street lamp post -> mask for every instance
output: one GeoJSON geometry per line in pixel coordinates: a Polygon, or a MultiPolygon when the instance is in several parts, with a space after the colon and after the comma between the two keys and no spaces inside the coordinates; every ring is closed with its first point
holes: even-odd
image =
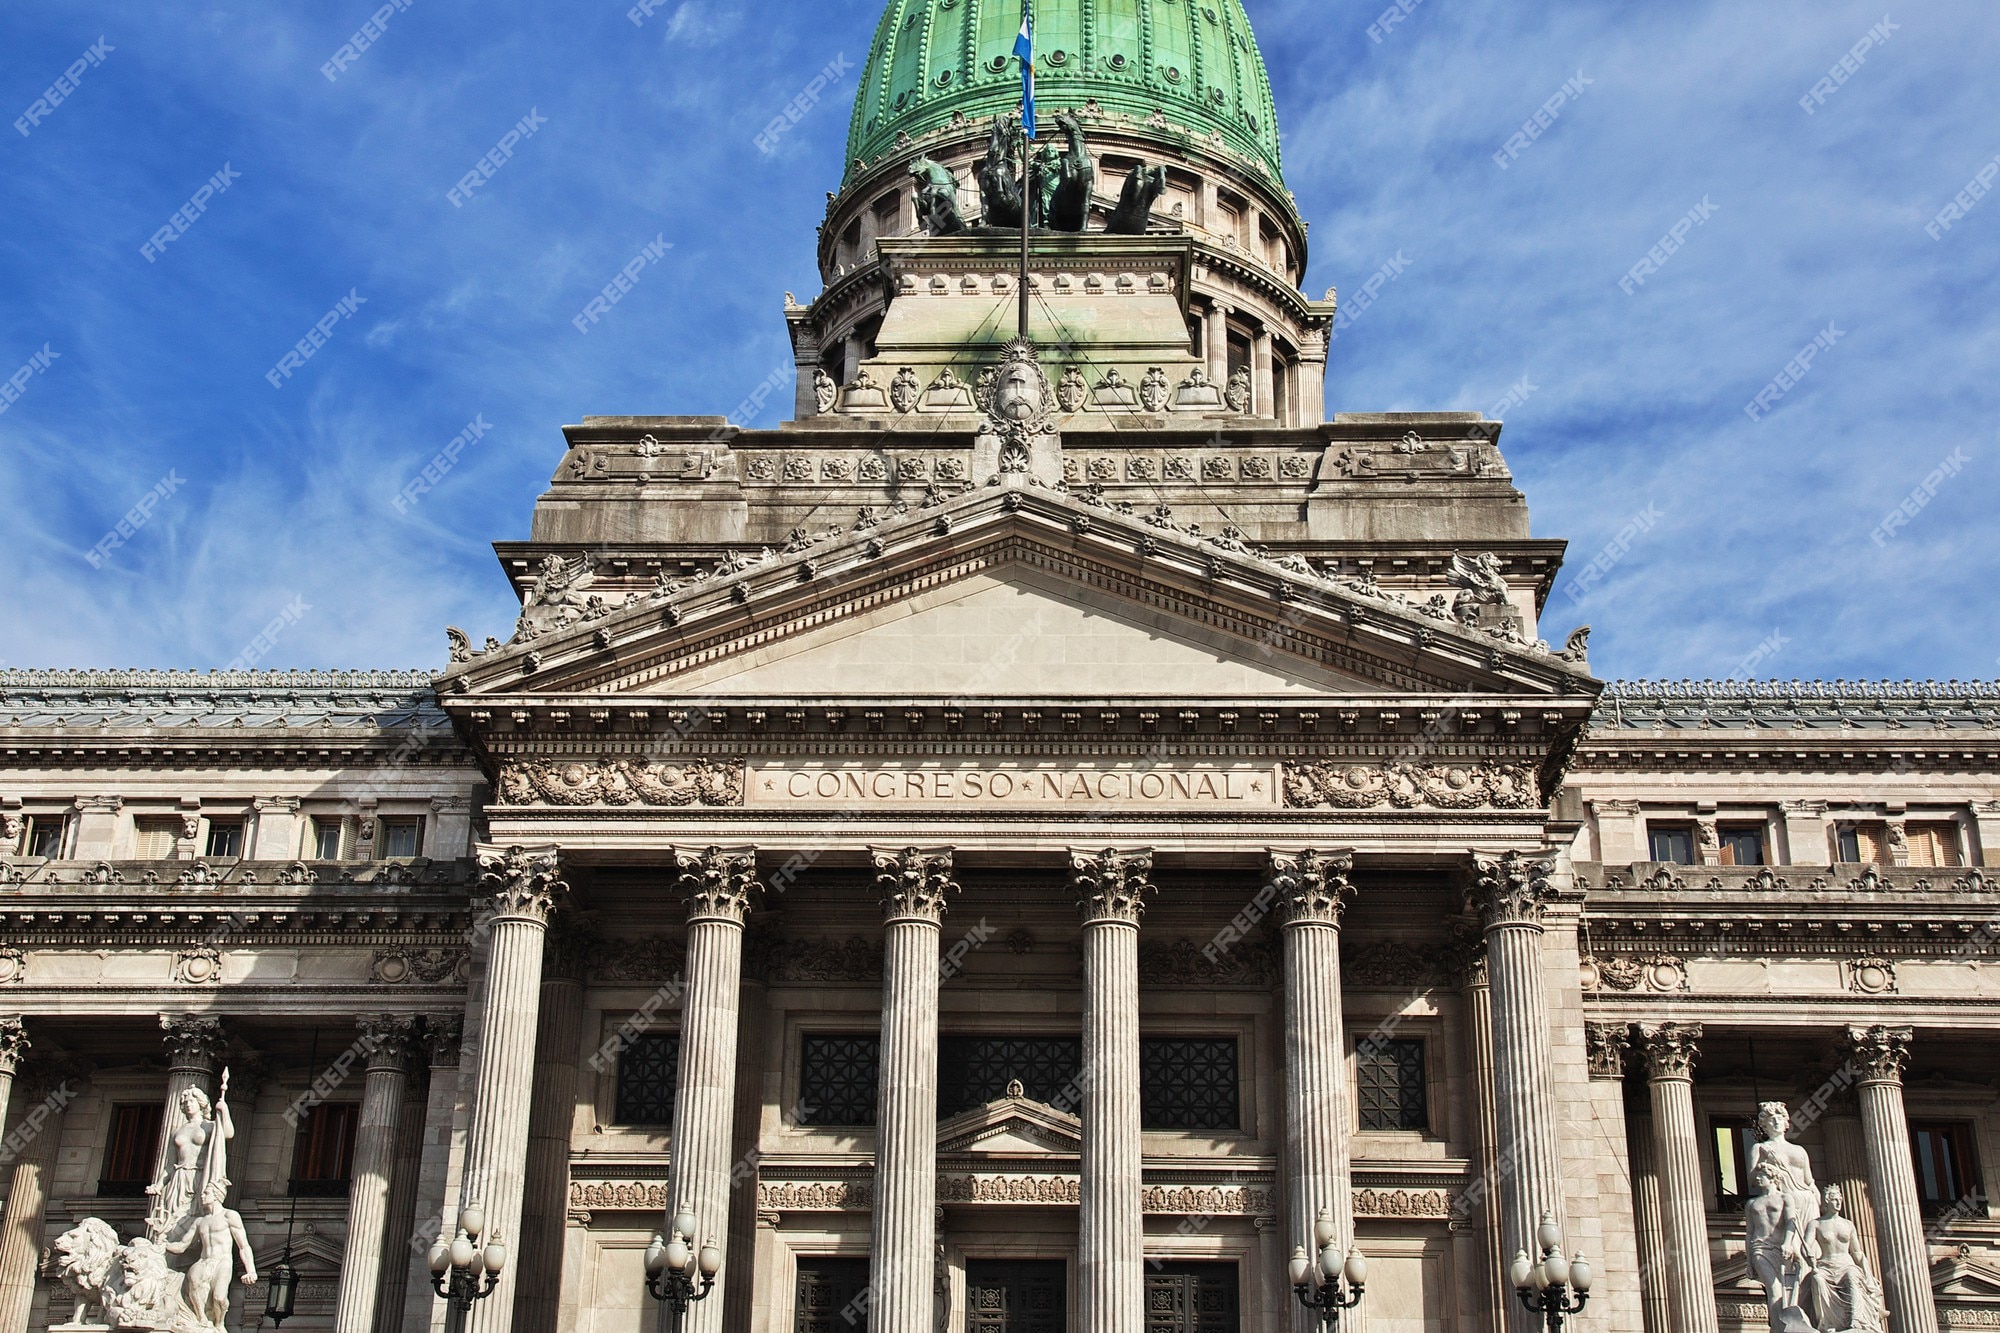
{"type": "Polygon", "coordinates": [[[1581,1311],[1586,1305],[1594,1278],[1589,1262],[1581,1256],[1566,1258],[1561,1250],[1562,1236],[1552,1214],[1545,1213],[1537,1238],[1544,1255],[1539,1263],[1532,1262],[1525,1251],[1518,1251],[1512,1267],[1511,1278],[1525,1309],[1541,1316],[1549,1333],[1560,1333],[1568,1317],[1581,1311]]]}
{"type": "Polygon", "coordinates": [[[442,1241],[430,1251],[429,1262],[434,1290],[447,1304],[446,1333],[460,1333],[466,1314],[475,1302],[490,1296],[499,1285],[500,1275],[508,1259],[507,1247],[494,1235],[481,1244],[485,1223],[483,1211],[475,1205],[461,1211],[457,1237],[448,1244],[442,1241]]]}
{"type": "Polygon", "coordinates": [[[656,1234],[645,1255],[648,1292],[661,1304],[661,1322],[664,1327],[670,1314],[672,1333],[679,1333],[688,1307],[706,1297],[712,1289],[722,1261],[721,1252],[712,1241],[694,1250],[694,1238],[698,1223],[691,1211],[684,1210],[674,1217],[671,1240],[656,1234]]]}
{"type": "Polygon", "coordinates": [[[1326,1333],[1337,1333],[1342,1312],[1357,1307],[1364,1294],[1368,1263],[1358,1249],[1351,1247],[1343,1259],[1336,1245],[1336,1229],[1330,1210],[1322,1210],[1317,1219],[1314,1236],[1318,1253],[1316,1263],[1303,1246],[1296,1248],[1290,1263],[1290,1275],[1294,1291],[1302,1306],[1315,1311],[1317,1320],[1326,1333]]]}

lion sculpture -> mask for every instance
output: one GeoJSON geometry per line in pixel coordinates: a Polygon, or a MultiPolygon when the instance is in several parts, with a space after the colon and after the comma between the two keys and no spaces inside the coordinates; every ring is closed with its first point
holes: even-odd
{"type": "Polygon", "coordinates": [[[120,1242],[114,1230],[101,1219],[89,1218],[57,1239],[53,1247],[57,1274],[77,1302],[72,1323],[83,1324],[91,1307],[103,1308],[107,1295],[107,1287],[118,1261],[120,1242]]]}

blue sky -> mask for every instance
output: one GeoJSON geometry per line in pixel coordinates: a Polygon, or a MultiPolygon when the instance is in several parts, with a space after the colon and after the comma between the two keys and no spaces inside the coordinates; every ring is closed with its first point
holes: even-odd
{"type": "MultiPolygon", "coordinates": [[[[297,7],[229,0],[155,6],[49,1],[0,13],[0,122],[24,116],[74,61],[86,66],[59,104],[0,134],[0,384],[28,372],[0,419],[0,554],[11,590],[0,611],[0,665],[216,667],[236,659],[270,621],[285,622],[262,666],[438,666],[446,623],[504,636],[514,605],[489,543],[525,536],[530,508],[563,455],[560,427],[587,414],[728,413],[788,358],[782,294],[817,292],[813,232],[840,174],[853,74],[769,154],[752,143],[774,112],[839,56],[859,65],[880,10],[875,0],[669,0],[638,25],[626,0],[407,4],[334,81],[321,68],[377,8],[371,0],[297,7]],[[673,247],[588,337],[569,322],[616,270],[660,237],[673,247]],[[474,420],[488,428],[435,490],[399,513],[398,491],[474,420]],[[537,126],[493,180],[459,207],[447,193],[505,133],[529,116],[537,126]],[[232,177],[190,229],[149,258],[141,248],[225,166],[232,177]],[[348,297],[319,352],[274,388],[266,377],[285,352],[348,297]],[[151,518],[119,547],[98,545],[150,493],[151,518]]],[[[1328,386],[1333,411],[1491,409],[1513,393],[1504,444],[1541,536],[1566,537],[1579,570],[1628,529],[1624,552],[1583,596],[1558,587],[1543,634],[1594,623],[1593,664],[1605,676],[1991,677],[2000,654],[1993,505],[2000,483],[2000,199],[1986,199],[1934,237],[1925,228],[2000,152],[2000,31],[1990,2],[1520,3],[1421,0],[1384,28],[1385,0],[1248,0],[1276,83],[1289,182],[1314,230],[1308,289],[1353,292],[1392,259],[1404,269],[1335,345],[1328,386]],[[1831,345],[1753,421],[1745,409],[1815,337],[1831,345]],[[1691,212],[1683,246],[1628,293],[1620,281],[1691,212]],[[1508,142],[1567,83],[1572,90],[1539,137],[1508,142]],[[1890,533],[1883,520],[1905,501],[1916,516],[1890,533]]]]}

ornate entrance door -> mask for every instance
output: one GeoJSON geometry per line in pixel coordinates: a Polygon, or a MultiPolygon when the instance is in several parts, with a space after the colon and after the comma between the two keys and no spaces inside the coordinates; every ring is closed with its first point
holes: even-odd
{"type": "Polygon", "coordinates": [[[862,1298],[869,1285],[870,1267],[867,1259],[801,1257],[798,1262],[794,1325],[795,1333],[868,1333],[868,1302],[862,1298]]]}
{"type": "Polygon", "coordinates": [[[1146,1333],[1238,1333],[1240,1326],[1237,1266],[1225,1263],[1149,1266],[1146,1279],[1146,1333]]]}
{"type": "Polygon", "coordinates": [[[967,1333],[1066,1333],[1066,1264],[1061,1261],[969,1261],[967,1272],[967,1333]]]}

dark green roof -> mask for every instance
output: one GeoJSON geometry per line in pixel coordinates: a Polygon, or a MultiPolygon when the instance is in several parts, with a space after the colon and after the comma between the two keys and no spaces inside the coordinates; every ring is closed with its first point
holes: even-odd
{"type": "MultiPolygon", "coordinates": [[[[1241,0],[1036,0],[1038,108],[1044,121],[1056,110],[1080,107],[1093,97],[1109,113],[1123,112],[1142,122],[1158,109],[1171,123],[1204,133],[1219,132],[1238,153],[1267,164],[1275,181],[1282,183],[1281,153],[1268,73],[1241,0]]],[[[849,173],[856,159],[871,161],[891,150],[900,131],[915,137],[945,126],[960,112],[975,120],[1018,110],[1020,95],[1019,64],[1011,54],[1020,23],[1020,0],[889,0],[863,72],[849,139],[849,173]]]]}

